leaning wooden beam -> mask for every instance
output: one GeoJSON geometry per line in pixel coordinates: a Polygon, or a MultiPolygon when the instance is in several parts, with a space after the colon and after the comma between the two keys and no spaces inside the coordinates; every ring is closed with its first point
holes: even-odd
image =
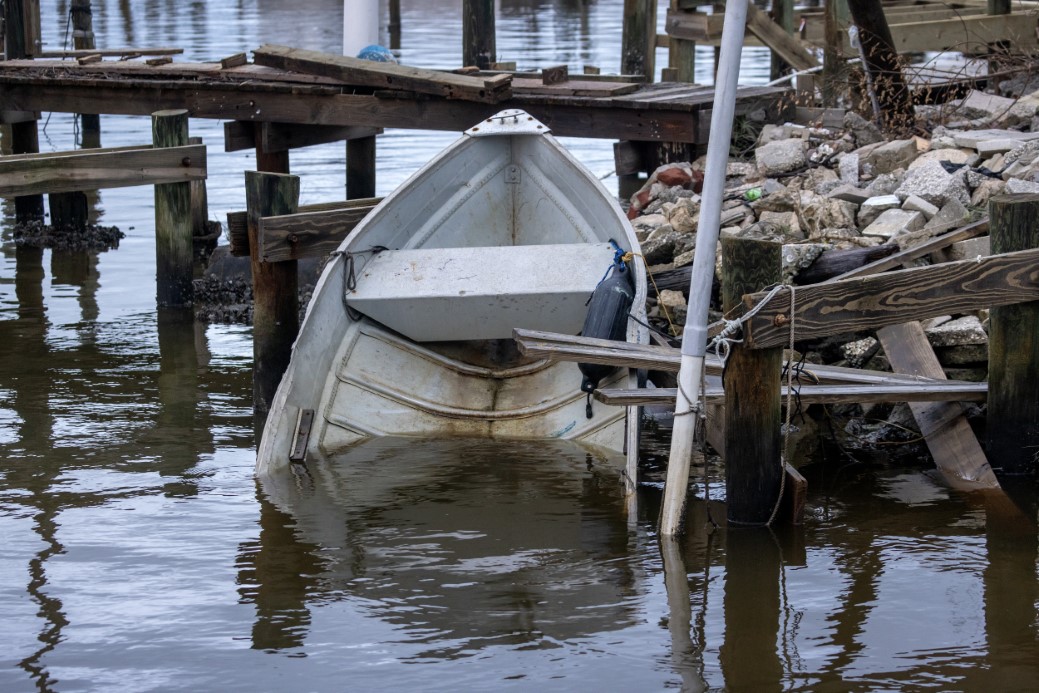
{"type": "MultiPolygon", "coordinates": [[[[952,401],[908,399],[909,406],[936,465],[947,482],[953,487],[970,490],[998,487],[998,482],[977,439],[965,417],[959,401],[970,401],[965,397],[952,401]]],[[[877,334],[886,355],[896,371],[940,379],[946,376],[919,322],[888,326],[878,330],[877,334]]]]}
{"type": "MultiPolygon", "coordinates": [[[[795,396],[802,405],[815,404],[858,404],[896,402],[984,402],[987,396],[987,384],[983,382],[944,381],[925,384],[854,385],[807,385],[795,386],[795,396]]],[[[595,391],[594,397],[604,404],[620,406],[674,405],[677,394],[676,388],[658,388],[654,389],[604,389],[595,391]]],[[[725,403],[725,394],[720,384],[708,384],[705,393],[708,405],[720,405],[725,403]]],[[[781,387],[782,397],[786,398],[788,390],[785,385],[781,387]]]]}
{"type": "Polygon", "coordinates": [[[56,193],[133,186],[186,182],[206,179],[206,149],[204,145],[189,145],[180,147],[158,148],[143,146],[128,148],[96,149],[54,153],[0,156],[0,198],[35,194],[56,193]]]}
{"type": "MultiPolygon", "coordinates": [[[[843,333],[877,329],[881,327],[951,313],[971,312],[981,306],[1002,306],[1039,299],[1039,248],[983,258],[891,272],[874,276],[835,281],[798,288],[796,292],[796,336],[801,340],[843,333]]],[[[752,348],[766,348],[789,342],[789,297],[785,294],[766,305],[744,325],[747,343],[752,348]]],[[[765,292],[745,296],[747,306],[756,306],[765,296],[765,292]]]]}
{"type": "Polygon", "coordinates": [[[958,242],[986,234],[989,230],[989,222],[987,218],[967,225],[933,238],[920,244],[872,262],[833,278],[827,281],[842,280],[871,275],[904,266],[905,264],[950,246],[958,242]]]}
{"type": "MultiPolygon", "coordinates": [[[[247,213],[243,211],[227,213],[229,248],[231,255],[243,257],[250,255],[249,237],[247,226],[247,213]]],[[[334,214],[342,211],[356,209],[365,209],[369,211],[380,202],[383,198],[365,198],[359,199],[299,206],[298,214],[316,214],[323,213],[334,214]]],[[[345,237],[345,233],[340,233],[339,240],[345,237]]],[[[310,218],[309,222],[313,222],[315,218],[310,218]]]]}
{"type": "MultiPolygon", "coordinates": [[[[564,361],[584,362],[677,373],[681,356],[678,350],[667,346],[644,345],[571,335],[522,329],[515,329],[514,337],[520,351],[525,355],[564,361]]],[[[905,385],[912,386],[934,382],[929,378],[885,372],[826,365],[805,364],[799,380],[817,384],[905,385]]],[[[717,357],[709,354],[704,362],[708,375],[721,375],[723,365],[717,357]]]]}
{"type": "Polygon", "coordinates": [[[403,90],[440,96],[445,98],[488,103],[496,103],[511,97],[511,76],[504,75],[488,78],[467,76],[387,63],[374,62],[351,57],[274,45],[265,45],[254,51],[254,62],[259,65],[334,78],[350,85],[396,90],[403,90]]]}
{"type": "Polygon", "coordinates": [[[814,55],[797,39],[786,31],[763,11],[751,4],[748,9],[747,30],[796,70],[805,70],[821,65],[814,55]]]}

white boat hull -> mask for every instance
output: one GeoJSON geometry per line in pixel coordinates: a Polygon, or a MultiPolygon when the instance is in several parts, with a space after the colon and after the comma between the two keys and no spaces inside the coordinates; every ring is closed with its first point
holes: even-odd
{"type": "MultiPolygon", "coordinates": [[[[261,475],[289,464],[289,455],[333,455],[369,438],[384,436],[450,436],[507,439],[566,439],[629,454],[629,471],[637,454],[637,411],[595,404],[587,417],[588,398],[580,391],[581,375],[576,364],[529,360],[517,354],[510,336],[512,327],[579,332],[583,313],[582,296],[586,297],[610,266],[609,240],[635,255],[628,258],[635,293],[627,339],[645,343],[645,273],[636,238],[624,215],[605,189],[534,120],[523,114],[494,118],[488,127],[473,129],[394,192],[352,232],[322,272],[293,351],[293,357],[272,404],[258,453],[257,472],[261,475]],[[299,431],[300,412],[314,413],[309,430],[299,431]]],[[[634,386],[634,374],[619,369],[600,386],[634,386]]]]}

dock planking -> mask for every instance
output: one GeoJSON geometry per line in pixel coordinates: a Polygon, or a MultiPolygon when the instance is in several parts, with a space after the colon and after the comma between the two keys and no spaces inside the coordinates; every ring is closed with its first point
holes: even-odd
{"type": "MultiPolygon", "coordinates": [[[[218,63],[171,63],[152,67],[140,61],[105,61],[82,66],[66,61],[42,60],[0,61],[0,99],[9,110],[138,115],[148,115],[158,109],[184,108],[192,117],[269,123],[459,131],[461,124],[477,122],[505,108],[522,108],[546,124],[556,135],[624,140],[702,144],[706,141],[705,121],[713,106],[714,89],[689,84],[643,84],[631,93],[616,96],[516,93],[497,104],[451,99],[431,94],[375,92],[375,87],[346,86],[331,77],[282,70],[253,63],[225,69],[218,63]]],[[[737,94],[737,114],[762,109],[781,119],[788,87],[744,87],[737,94]]]]}

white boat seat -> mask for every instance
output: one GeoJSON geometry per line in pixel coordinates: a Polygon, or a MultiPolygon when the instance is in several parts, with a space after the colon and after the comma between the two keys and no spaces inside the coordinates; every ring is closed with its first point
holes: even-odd
{"type": "Polygon", "coordinates": [[[588,298],[613,262],[614,250],[610,243],[580,244],[387,250],[374,255],[357,272],[356,289],[346,295],[347,306],[418,342],[511,338],[514,327],[574,334],[583,328],[588,298]]]}

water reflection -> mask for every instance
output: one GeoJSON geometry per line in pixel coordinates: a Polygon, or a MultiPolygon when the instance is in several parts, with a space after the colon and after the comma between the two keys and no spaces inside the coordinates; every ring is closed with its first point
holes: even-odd
{"type": "Polygon", "coordinates": [[[361,600],[373,616],[397,626],[409,643],[421,645],[413,655],[418,658],[453,658],[473,655],[486,646],[559,647],[558,643],[629,626],[634,615],[628,602],[635,585],[628,559],[628,532],[619,473],[613,463],[568,443],[536,445],[479,441],[415,441],[383,439],[362,446],[342,457],[308,464],[309,473],[287,474],[264,480],[259,552],[243,546],[241,583],[255,585],[242,595],[258,605],[254,647],[298,647],[304,612],[330,600],[361,600]],[[272,634],[276,624],[285,625],[281,646],[272,634]],[[304,581],[293,579],[299,566],[311,577],[304,581]],[[285,531],[285,515],[291,517],[292,532],[285,531]]]}

